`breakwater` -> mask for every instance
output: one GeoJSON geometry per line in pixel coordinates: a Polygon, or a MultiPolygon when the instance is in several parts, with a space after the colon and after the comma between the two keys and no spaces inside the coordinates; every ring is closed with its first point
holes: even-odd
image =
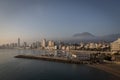
{"type": "Polygon", "coordinates": [[[82,61],[73,59],[69,59],[60,57],[56,57],[44,56],[39,56],[25,55],[18,55],[14,57],[17,58],[21,58],[30,59],[43,60],[47,61],[60,62],[65,63],[78,64],[90,64],[92,62],[88,61],[82,61]]]}

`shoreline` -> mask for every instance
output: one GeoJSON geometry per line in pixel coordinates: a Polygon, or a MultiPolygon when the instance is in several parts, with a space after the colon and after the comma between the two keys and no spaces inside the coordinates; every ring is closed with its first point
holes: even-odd
{"type": "Polygon", "coordinates": [[[71,60],[64,58],[53,57],[45,56],[39,56],[25,55],[18,55],[13,57],[18,58],[31,59],[41,60],[55,62],[65,63],[74,64],[85,64],[90,67],[100,70],[101,70],[110,74],[117,77],[116,78],[115,80],[120,80],[120,64],[113,64],[115,63],[109,64],[105,63],[101,64],[93,63],[95,64],[90,64],[90,62],[86,61],[88,62],[85,61],[71,60]]]}
{"type": "Polygon", "coordinates": [[[115,66],[119,65],[120,66],[119,64],[93,64],[91,65],[87,65],[90,67],[104,71],[111,74],[115,76],[120,80],[120,69],[119,71],[120,67],[119,68],[119,69],[114,68],[116,67],[113,68],[109,65],[115,65],[115,66]]]}

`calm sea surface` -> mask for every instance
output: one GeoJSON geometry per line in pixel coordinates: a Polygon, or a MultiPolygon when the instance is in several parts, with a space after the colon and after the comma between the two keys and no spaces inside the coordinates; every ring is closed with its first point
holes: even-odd
{"type": "Polygon", "coordinates": [[[22,50],[6,49],[0,49],[0,80],[113,80],[115,77],[103,71],[92,68],[86,65],[69,64],[53,62],[37,60],[23,59],[14,58],[15,55],[22,54],[29,54],[38,55],[42,53],[44,53],[44,51],[30,50],[22,50]]]}

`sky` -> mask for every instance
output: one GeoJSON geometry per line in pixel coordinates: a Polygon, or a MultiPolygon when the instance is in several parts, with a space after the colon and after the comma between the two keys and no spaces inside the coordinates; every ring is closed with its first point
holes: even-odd
{"type": "Polygon", "coordinates": [[[56,39],[60,39],[70,37],[76,33],[89,32],[95,35],[104,35],[111,34],[120,33],[120,0],[0,0],[0,44],[4,43],[17,41],[18,36],[19,37],[24,41],[29,41],[40,40],[41,38],[56,39]]]}

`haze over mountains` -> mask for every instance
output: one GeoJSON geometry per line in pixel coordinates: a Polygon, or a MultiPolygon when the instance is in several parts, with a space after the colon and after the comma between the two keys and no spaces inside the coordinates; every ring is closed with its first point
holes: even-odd
{"type": "Polygon", "coordinates": [[[77,33],[73,35],[71,39],[74,40],[83,40],[87,41],[85,40],[90,41],[88,40],[93,41],[113,41],[119,38],[120,38],[120,34],[119,33],[117,34],[111,34],[107,35],[97,36],[91,33],[87,32],[82,32],[84,33],[77,33]]]}

